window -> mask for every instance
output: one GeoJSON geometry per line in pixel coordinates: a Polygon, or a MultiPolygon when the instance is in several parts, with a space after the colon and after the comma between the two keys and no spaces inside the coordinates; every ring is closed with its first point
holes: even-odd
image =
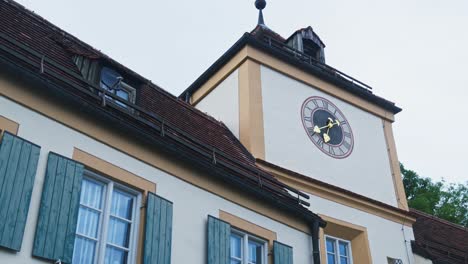
{"type": "Polygon", "coordinates": [[[73,257],[73,263],[107,263],[111,264],[130,263],[134,263],[136,253],[137,233],[137,226],[139,222],[138,207],[141,198],[139,193],[126,187],[87,171],[83,179],[81,189],[80,203],[73,257]]]}
{"type": "MultiPolygon", "coordinates": [[[[111,93],[126,101],[133,103],[135,102],[136,90],[128,84],[123,81],[123,77],[118,73],[110,68],[104,67],[101,72],[101,79],[100,84],[101,88],[105,89],[111,93]]],[[[109,97],[106,98],[110,100],[123,107],[127,107],[123,102],[116,101],[109,97]]]]}
{"type": "Polygon", "coordinates": [[[231,233],[230,240],[231,251],[230,256],[230,264],[267,264],[267,242],[262,240],[240,231],[233,229],[231,233]]]}
{"type": "Polygon", "coordinates": [[[398,259],[387,257],[387,260],[388,264],[403,264],[403,261],[400,259],[398,259]]]}
{"type": "Polygon", "coordinates": [[[351,245],[349,241],[344,240],[328,236],[326,236],[326,242],[327,264],[352,264],[351,245]]]}

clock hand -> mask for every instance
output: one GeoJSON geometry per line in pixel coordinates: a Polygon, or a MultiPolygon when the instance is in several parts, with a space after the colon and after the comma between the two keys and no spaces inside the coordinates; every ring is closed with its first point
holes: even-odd
{"type": "Polygon", "coordinates": [[[329,120],[328,124],[322,127],[314,126],[314,129],[313,129],[315,133],[321,133],[321,130],[325,128],[328,128],[327,135],[329,130],[329,129],[333,127],[335,125],[340,126],[340,122],[336,119],[335,118],[335,122],[334,124],[331,118],[328,118],[329,120]]]}

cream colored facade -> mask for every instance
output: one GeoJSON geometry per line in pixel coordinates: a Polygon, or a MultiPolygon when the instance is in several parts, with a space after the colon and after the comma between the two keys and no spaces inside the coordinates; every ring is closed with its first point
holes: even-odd
{"type": "MultiPolygon", "coordinates": [[[[141,191],[144,197],[149,190],[174,203],[172,239],[172,252],[171,263],[207,263],[206,221],[209,214],[232,223],[232,227],[250,231],[255,235],[268,241],[274,238],[294,247],[294,263],[301,264],[311,263],[312,255],[312,242],[308,226],[299,219],[286,214],[241,192],[233,190],[231,186],[220,184],[207,175],[143,144],[131,136],[123,138],[107,127],[96,124],[92,118],[83,116],[79,112],[34,93],[33,89],[2,75],[0,79],[0,129],[9,131],[40,146],[41,151],[21,250],[16,253],[0,248],[0,263],[51,263],[31,256],[47,162],[48,152],[54,152],[84,164],[87,169],[141,191]],[[256,225],[257,229],[247,229],[256,225]]],[[[141,263],[140,256],[142,248],[142,232],[145,221],[140,221],[137,239],[137,257],[128,263],[141,263]]]]}
{"type": "MultiPolygon", "coordinates": [[[[395,118],[393,114],[338,87],[277,59],[257,49],[247,45],[194,92],[191,97],[191,103],[201,109],[207,109],[205,98],[210,98],[210,94],[216,91],[221,80],[232,77],[236,72],[238,79],[238,86],[230,85],[231,93],[237,90],[239,101],[239,127],[231,128],[240,131],[239,138],[244,145],[257,159],[258,165],[274,174],[280,180],[311,195],[311,203],[310,210],[321,215],[330,223],[323,233],[348,239],[357,250],[354,256],[354,263],[386,263],[388,257],[400,259],[405,263],[415,263],[409,241],[415,238],[411,227],[414,220],[405,213],[408,209],[400,174],[392,128],[395,118]],[[355,140],[354,150],[347,159],[335,159],[324,154],[310,141],[302,125],[300,112],[302,103],[310,96],[320,96],[334,103],[344,114],[352,127],[355,140]],[[344,192],[339,189],[353,192],[344,192]]],[[[215,115],[218,110],[213,104],[208,114],[215,115]]],[[[322,241],[322,254],[325,247],[322,241]]]]}

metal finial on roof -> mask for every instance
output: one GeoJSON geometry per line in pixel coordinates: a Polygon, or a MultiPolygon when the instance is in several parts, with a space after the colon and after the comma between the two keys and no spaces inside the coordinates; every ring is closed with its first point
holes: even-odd
{"type": "Polygon", "coordinates": [[[264,0],[256,0],[255,3],[256,8],[260,11],[259,12],[258,25],[265,25],[262,11],[266,6],[266,1],[264,0]]]}

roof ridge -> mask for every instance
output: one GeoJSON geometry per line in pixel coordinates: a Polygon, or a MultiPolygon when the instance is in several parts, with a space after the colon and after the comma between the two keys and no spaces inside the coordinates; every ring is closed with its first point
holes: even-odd
{"type": "Polygon", "coordinates": [[[112,58],[108,55],[97,49],[57,26],[38,14],[15,1],[11,0],[1,0],[19,9],[20,11],[34,19],[38,20],[39,22],[43,23],[52,30],[64,37],[70,38],[76,44],[86,49],[89,49],[97,55],[109,60],[113,63],[117,64],[121,67],[135,75],[143,81],[149,84],[150,87],[155,88],[159,92],[172,100],[176,102],[180,105],[206,119],[220,127],[221,127],[230,131],[226,126],[221,125],[219,120],[218,120],[206,113],[201,111],[193,106],[181,100],[176,96],[162,88],[158,85],[154,83],[150,80],[127,67],[112,58]]]}
{"type": "Polygon", "coordinates": [[[422,216],[441,223],[444,224],[460,229],[466,232],[468,232],[468,227],[465,227],[461,225],[456,224],[444,219],[442,219],[436,216],[432,215],[429,214],[413,208],[410,208],[410,211],[415,214],[420,215],[422,216]]]}
{"type": "Polygon", "coordinates": [[[116,64],[120,67],[125,69],[130,74],[136,75],[137,77],[142,79],[142,81],[152,83],[152,81],[143,76],[139,74],[135,71],[124,65],[102,51],[98,49],[83,41],[74,35],[59,27],[54,24],[45,18],[41,16],[32,10],[29,9],[17,2],[13,0],[1,0],[17,9],[22,12],[26,15],[39,22],[42,23],[51,30],[65,38],[67,38],[75,44],[108,60],[112,63],[116,64]]]}

